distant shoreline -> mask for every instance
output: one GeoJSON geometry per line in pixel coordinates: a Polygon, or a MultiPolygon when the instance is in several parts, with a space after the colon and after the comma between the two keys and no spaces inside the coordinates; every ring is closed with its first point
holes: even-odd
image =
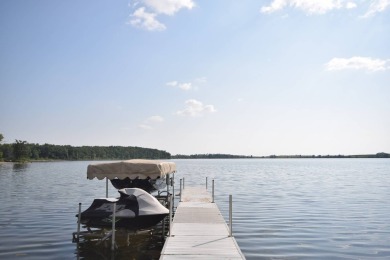
{"type": "Polygon", "coordinates": [[[281,155],[259,156],[245,156],[241,155],[219,154],[204,154],[182,155],[177,155],[171,156],[171,159],[335,159],[358,158],[356,159],[363,158],[390,158],[390,154],[386,153],[378,153],[376,154],[352,155],[281,155]]]}
{"type": "MultiPolygon", "coordinates": [[[[173,155],[168,158],[150,158],[148,159],[155,160],[186,159],[379,159],[386,159],[390,158],[390,154],[386,153],[379,153],[375,154],[355,155],[281,155],[259,156],[245,156],[241,155],[221,154],[204,154],[182,155],[173,155]]],[[[137,159],[138,158],[115,158],[117,159],[110,158],[86,159],[81,159],[77,160],[73,159],[65,160],[67,159],[30,159],[32,158],[21,161],[14,161],[10,160],[0,161],[0,164],[9,163],[23,163],[46,162],[65,162],[88,161],[122,161],[126,160],[137,159]]]]}
{"type": "Polygon", "coordinates": [[[306,155],[299,154],[289,155],[278,155],[272,154],[267,156],[249,155],[244,155],[217,153],[189,154],[191,155],[179,154],[173,155],[167,151],[155,149],[132,146],[72,146],[68,145],[38,144],[29,143],[26,141],[15,140],[16,142],[12,144],[0,144],[0,161],[21,163],[26,162],[46,162],[69,161],[111,161],[137,159],[151,159],[158,160],[181,159],[312,159],[341,158],[390,158],[390,153],[381,152],[374,154],[342,155],[343,154],[329,155],[306,155]]]}
{"type": "MultiPolygon", "coordinates": [[[[313,157],[315,158],[307,157],[279,157],[275,158],[267,157],[238,157],[236,158],[172,158],[167,160],[171,160],[173,159],[178,160],[184,160],[188,159],[188,160],[207,159],[209,160],[218,159],[234,160],[239,159],[249,159],[247,160],[256,159],[270,159],[274,160],[283,159],[390,159],[386,157],[340,157],[313,157]]],[[[166,160],[168,159],[164,159],[162,160],[166,160]]]]}
{"type": "MultiPolygon", "coordinates": [[[[215,157],[211,158],[207,157],[188,157],[184,158],[182,157],[178,158],[178,157],[173,156],[169,159],[166,158],[162,159],[151,159],[154,160],[170,160],[174,159],[181,160],[193,160],[204,159],[208,160],[219,159],[229,160],[240,159],[270,159],[274,160],[281,159],[389,159],[390,157],[380,157],[366,156],[368,157],[360,156],[348,156],[338,157],[326,156],[316,157],[304,156],[300,157],[290,156],[278,156],[272,157],[268,156],[260,157],[228,157],[230,158],[222,157],[215,157]]],[[[6,163],[15,164],[35,163],[66,162],[73,162],[92,161],[96,162],[105,161],[122,161],[134,159],[132,158],[130,159],[98,159],[92,160],[94,159],[88,160],[32,160],[20,162],[16,161],[0,161],[0,164],[8,164],[6,163]]]]}

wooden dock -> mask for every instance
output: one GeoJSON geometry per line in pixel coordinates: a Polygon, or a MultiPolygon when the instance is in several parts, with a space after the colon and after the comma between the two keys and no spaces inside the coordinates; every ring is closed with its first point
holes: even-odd
{"type": "Polygon", "coordinates": [[[241,251],[234,238],[229,236],[229,230],[227,225],[216,204],[212,202],[211,196],[204,187],[187,187],[182,192],[182,200],[178,206],[172,223],[171,234],[166,240],[161,255],[160,260],[180,259],[246,259],[241,251]]]}

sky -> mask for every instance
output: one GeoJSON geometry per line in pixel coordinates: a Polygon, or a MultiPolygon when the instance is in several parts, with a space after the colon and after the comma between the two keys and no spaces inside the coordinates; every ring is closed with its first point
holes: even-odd
{"type": "Polygon", "coordinates": [[[221,153],[252,156],[289,155],[365,154],[390,151],[390,0],[136,0],[66,0],[1,0],[0,5],[0,132],[4,137],[3,143],[11,143],[18,139],[31,143],[64,145],[135,146],[159,149],[175,154],[221,153]]]}

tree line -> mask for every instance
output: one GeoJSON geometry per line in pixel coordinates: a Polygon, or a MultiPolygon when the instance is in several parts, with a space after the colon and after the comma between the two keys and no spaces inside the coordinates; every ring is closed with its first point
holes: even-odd
{"type": "MultiPolygon", "coordinates": [[[[154,149],[130,146],[126,147],[122,146],[72,146],[68,145],[38,144],[28,143],[27,141],[15,140],[15,142],[11,144],[0,144],[0,160],[21,162],[35,160],[115,160],[140,159],[171,159],[171,154],[165,151],[154,149]]],[[[0,143],[3,137],[0,133],[0,143]]]]}

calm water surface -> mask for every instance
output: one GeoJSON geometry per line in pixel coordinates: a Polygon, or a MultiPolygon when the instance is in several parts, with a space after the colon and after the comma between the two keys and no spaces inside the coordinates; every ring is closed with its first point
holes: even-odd
{"type": "MultiPolygon", "coordinates": [[[[390,259],[390,159],[290,159],[286,160],[256,159],[244,160],[175,160],[178,168],[177,180],[184,177],[186,185],[204,185],[206,178],[215,179],[216,201],[226,219],[228,215],[228,194],[234,195],[233,215],[234,219],[233,232],[240,247],[247,259],[390,259]]],[[[78,257],[82,259],[158,259],[163,243],[160,239],[150,238],[142,238],[134,239],[130,247],[111,254],[109,250],[85,244],[79,250],[71,240],[72,234],[77,229],[75,216],[80,201],[84,208],[90,205],[94,197],[105,197],[105,181],[86,180],[86,169],[89,162],[49,162],[45,163],[15,164],[7,163],[0,164],[0,259],[73,259],[78,257]]],[[[110,187],[109,196],[116,197],[118,192],[110,187]]]]}

